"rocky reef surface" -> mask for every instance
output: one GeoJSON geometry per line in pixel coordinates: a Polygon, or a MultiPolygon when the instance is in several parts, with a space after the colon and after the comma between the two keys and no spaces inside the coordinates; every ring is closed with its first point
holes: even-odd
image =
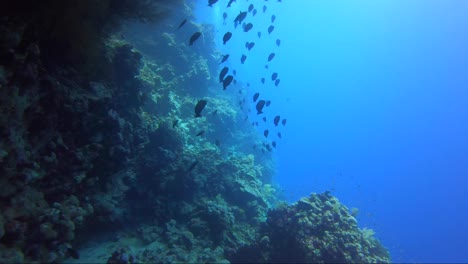
{"type": "Polygon", "coordinates": [[[0,34],[0,263],[37,262],[107,262],[112,263],[163,262],[294,261],[321,262],[389,262],[388,254],[373,237],[358,229],[355,220],[336,199],[328,195],[312,196],[293,205],[276,207],[278,199],[271,179],[274,173],[274,162],[270,153],[255,152],[245,140],[259,138],[254,129],[245,122],[230,95],[218,95],[217,56],[213,42],[212,28],[190,22],[186,29],[204,30],[204,43],[197,48],[189,47],[186,39],[181,39],[173,33],[175,23],[171,17],[192,17],[190,5],[174,0],[170,5],[142,0],[78,1],[74,9],[61,5],[59,1],[45,1],[38,7],[37,1],[24,1],[1,10],[0,34]],[[145,21],[153,21],[155,35],[140,39],[123,35],[114,24],[137,17],[145,21]],[[209,102],[201,118],[194,118],[193,108],[200,98],[209,102]],[[92,11],[86,27],[82,26],[82,13],[92,11]],[[39,10],[35,13],[20,8],[26,5],[39,10]],[[260,256],[250,252],[258,247],[260,256]],[[201,130],[205,130],[204,136],[195,136],[201,130]]]}

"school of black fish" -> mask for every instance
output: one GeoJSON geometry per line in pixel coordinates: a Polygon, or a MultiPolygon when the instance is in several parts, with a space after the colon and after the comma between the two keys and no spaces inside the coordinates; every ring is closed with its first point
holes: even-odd
{"type": "MultiPolygon", "coordinates": [[[[241,11],[237,14],[233,15],[233,21],[235,30],[232,32],[226,31],[222,39],[223,45],[229,45],[229,40],[236,34],[244,34],[254,29],[259,30],[257,33],[259,40],[262,35],[262,30],[266,31],[268,35],[274,35],[276,15],[272,14],[267,17],[268,3],[265,3],[261,8],[261,15],[265,14],[266,19],[271,23],[267,28],[263,29],[255,27],[254,23],[248,21],[250,17],[255,17],[258,12],[254,4],[258,4],[260,1],[249,4],[247,10],[241,11]]],[[[236,71],[226,66],[221,68],[219,76],[219,82],[222,83],[223,90],[227,89],[232,85],[236,85],[237,81],[235,78],[236,71]]],[[[264,99],[258,91],[253,96],[253,102],[255,105],[256,115],[264,115],[265,108],[270,106],[271,100],[264,99]]],[[[224,26],[229,19],[229,8],[239,0],[208,0],[208,6],[221,5],[226,2],[226,9],[223,13],[224,26]]],[[[201,113],[207,104],[207,100],[201,99],[195,106],[195,117],[202,117],[201,113]]],[[[262,151],[270,151],[277,146],[277,142],[271,138],[271,143],[263,143],[259,145],[264,147],[262,151]]],[[[288,119],[281,119],[280,115],[276,115],[272,120],[273,127],[278,127],[279,123],[285,126],[288,119]]],[[[189,40],[189,46],[194,45],[203,33],[198,31],[193,33],[189,40]]],[[[280,83],[279,75],[276,71],[271,74],[272,84],[278,87],[280,83]]],[[[271,52],[266,60],[265,69],[269,69],[269,64],[276,56],[276,52],[271,52]]],[[[255,47],[255,42],[252,40],[245,43],[245,47],[249,52],[255,47]]],[[[231,58],[230,54],[226,54],[222,56],[219,65],[224,64],[231,58]]],[[[241,55],[240,59],[241,65],[247,63],[247,53],[241,55]]],[[[188,19],[184,19],[176,29],[176,31],[185,25],[188,19]]],[[[274,42],[277,48],[281,45],[281,40],[277,37],[274,42]]],[[[244,110],[245,99],[239,101],[240,108],[244,110]]],[[[263,134],[266,139],[270,134],[269,129],[265,129],[263,134]]],[[[264,76],[259,79],[264,86],[267,81],[264,76]]],[[[201,130],[195,136],[202,136],[205,131],[201,130]]],[[[282,138],[281,132],[277,132],[277,140],[282,138]]],[[[263,121],[267,124],[267,117],[263,116],[263,121]]],[[[177,125],[178,120],[174,120],[173,127],[177,125]]],[[[252,125],[258,126],[258,122],[252,122],[252,125]]],[[[190,167],[189,171],[195,167],[195,163],[190,167]]],[[[219,140],[216,138],[216,145],[219,146],[219,140]]],[[[247,115],[244,120],[247,121],[249,117],[247,115]]],[[[254,144],[253,146],[254,150],[258,144],[254,144]]],[[[242,94],[242,90],[239,90],[239,94],[242,94]]],[[[249,82],[246,87],[250,87],[249,82]]],[[[279,3],[283,1],[278,0],[279,3]]],[[[250,2],[248,0],[243,1],[250,2]]]]}

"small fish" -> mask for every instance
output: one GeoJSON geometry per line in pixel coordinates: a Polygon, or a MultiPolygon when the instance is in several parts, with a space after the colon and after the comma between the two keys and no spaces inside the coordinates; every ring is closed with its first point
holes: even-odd
{"type": "Polygon", "coordinates": [[[190,172],[197,166],[198,162],[197,160],[193,162],[190,166],[188,170],[188,172],[190,172]]]}
{"type": "Polygon", "coordinates": [[[205,106],[206,106],[207,102],[206,100],[199,100],[195,107],[194,112],[195,110],[195,117],[201,117],[201,113],[205,106]]]}
{"type": "Polygon", "coordinates": [[[271,102],[269,99],[267,102],[266,100],[266,105],[267,107],[270,106],[271,102]]]}
{"type": "Polygon", "coordinates": [[[269,130],[265,130],[264,133],[264,135],[267,139],[269,132],[269,130]]]}
{"type": "Polygon", "coordinates": [[[270,55],[268,57],[268,62],[269,62],[275,57],[275,53],[270,53],[270,55]]]}
{"type": "Polygon", "coordinates": [[[245,61],[247,57],[247,56],[243,54],[241,57],[241,62],[243,65],[245,61]]]}
{"type": "Polygon", "coordinates": [[[187,19],[184,19],[180,24],[176,30],[178,30],[183,26],[184,26],[187,21],[187,19]]]}
{"type": "Polygon", "coordinates": [[[277,126],[278,126],[278,124],[280,120],[280,116],[279,115],[275,117],[274,120],[274,125],[277,126]]]}
{"type": "Polygon", "coordinates": [[[267,121],[266,117],[263,117],[262,119],[265,123],[267,121]]]}
{"type": "Polygon", "coordinates": [[[224,78],[228,72],[229,68],[228,67],[224,67],[221,71],[219,77],[219,81],[222,82],[223,82],[224,78]]]}
{"type": "Polygon", "coordinates": [[[196,135],[197,136],[202,136],[205,132],[205,130],[203,130],[199,131],[196,135]]]}
{"type": "Polygon", "coordinates": [[[248,48],[249,52],[255,45],[255,43],[254,42],[250,42],[247,48],[248,48]]]}
{"type": "Polygon", "coordinates": [[[262,11],[263,9],[263,13],[265,13],[267,9],[267,6],[264,5],[262,11]]]}
{"type": "Polygon", "coordinates": [[[274,16],[273,14],[271,17],[271,23],[275,23],[274,22],[276,18],[275,14],[274,16]]]}
{"type": "Polygon", "coordinates": [[[272,81],[276,80],[278,75],[275,71],[275,73],[273,73],[271,77],[272,81]]]}
{"type": "Polygon", "coordinates": [[[224,46],[227,42],[228,41],[231,39],[232,35],[232,33],[230,32],[226,32],[223,37],[223,44],[224,46]]]}
{"type": "Polygon", "coordinates": [[[269,67],[266,63],[265,68],[266,69],[270,68],[269,67]]]}
{"type": "Polygon", "coordinates": [[[172,126],[174,129],[177,125],[179,121],[180,120],[177,119],[173,120],[172,125],[172,126]]]}
{"type": "Polygon", "coordinates": [[[272,145],[275,149],[276,147],[277,146],[275,141],[274,142],[273,140],[272,145]]]}
{"type": "Polygon", "coordinates": [[[255,122],[255,125],[258,126],[258,122],[255,122]]]}
{"type": "Polygon", "coordinates": [[[273,24],[272,26],[271,24],[268,28],[268,33],[271,34],[273,32],[274,28],[273,24]]]}
{"type": "Polygon", "coordinates": [[[217,114],[218,110],[219,109],[215,109],[212,113],[212,115],[213,115],[217,114]]]}
{"type": "Polygon", "coordinates": [[[233,70],[233,74],[235,77],[237,73],[236,70],[233,70]]]}
{"type": "Polygon", "coordinates": [[[257,10],[255,8],[252,13],[253,17],[254,16],[257,14],[257,10]]]}
{"type": "Polygon", "coordinates": [[[281,40],[280,39],[276,39],[276,45],[279,47],[281,43],[281,40]]]}
{"type": "Polygon", "coordinates": [[[280,79],[276,79],[275,84],[275,85],[277,88],[280,82],[280,79]]]}
{"type": "Polygon", "coordinates": [[[258,32],[257,34],[259,39],[261,36],[261,32],[258,32]]]}
{"type": "Polygon", "coordinates": [[[283,119],[282,122],[283,126],[285,126],[287,122],[287,119],[283,119]]]}
{"type": "Polygon", "coordinates": [[[218,64],[221,64],[228,60],[228,59],[230,55],[228,54],[227,54],[223,56],[221,62],[218,64]]]}
{"type": "Polygon", "coordinates": [[[191,37],[189,43],[190,46],[193,45],[194,42],[201,36],[201,32],[195,32],[191,37]]]}
{"type": "Polygon", "coordinates": [[[226,88],[230,85],[233,80],[233,76],[232,75],[228,75],[223,81],[223,89],[226,90],[226,88]]]}
{"type": "Polygon", "coordinates": [[[213,7],[211,6],[217,2],[219,1],[217,0],[209,0],[208,2],[208,6],[213,7]]]}
{"type": "Polygon", "coordinates": [[[252,4],[250,4],[248,8],[248,12],[250,12],[254,9],[254,5],[252,4]]]}
{"type": "Polygon", "coordinates": [[[261,100],[259,101],[258,102],[256,106],[257,113],[258,114],[256,115],[261,114],[263,113],[262,109],[263,111],[263,107],[264,107],[266,102],[264,101],[266,100],[261,100]]]}
{"type": "Polygon", "coordinates": [[[277,134],[280,139],[282,138],[282,135],[279,131],[277,134]]]}
{"type": "Polygon", "coordinates": [[[260,93],[255,93],[253,97],[253,102],[256,102],[257,98],[258,100],[259,94],[260,93]]]}
{"type": "Polygon", "coordinates": [[[223,15],[223,20],[225,23],[225,21],[228,16],[226,12],[224,12],[223,15]]]}
{"type": "Polygon", "coordinates": [[[237,0],[230,0],[228,3],[227,7],[231,7],[231,4],[237,0]]]}
{"type": "Polygon", "coordinates": [[[261,78],[262,85],[263,84],[265,83],[265,78],[261,78]]]}
{"type": "Polygon", "coordinates": [[[240,25],[246,17],[247,16],[247,12],[246,11],[244,12],[240,12],[238,16],[236,17],[234,21],[236,27],[239,23],[240,25]]]}
{"type": "Polygon", "coordinates": [[[248,32],[249,31],[253,28],[253,24],[251,23],[247,23],[249,24],[246,24],[243,26],[244,32],[248,32]]]}

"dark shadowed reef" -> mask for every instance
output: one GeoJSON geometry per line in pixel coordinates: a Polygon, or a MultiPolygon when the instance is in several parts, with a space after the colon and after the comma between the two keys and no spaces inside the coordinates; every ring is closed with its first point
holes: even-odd
{"type": "Polygon", "coordinates": [[[124,263],[139,262],[226,262],[230,261],[371,262],[389,262],[389,255],[368,230],[359,230],[355,219],[337,199],[327,194],[313,195],[289,206],[280,203],[271,180],[275,172],[271,153],[252,150],[249,140],[259,138],[254,129],[242,120],[231,94],[222,94],[217,79],[217,67],[220,55],[215,48],[211,26],[192,23],[191,5],[180,1],[115,0],[45,1],[21,1],[0,4],[0,51],[0,263],[32,261],[55,262],[63,261],[124,263]],[[173,33],[181,18],[189,18],[184,32],[204,32],[199,44],[190,48],[187,37],[173,33]],[[201,118],[194,118],[194,107],[201,98],[208,101],[201,118]],[[144,35],[145,27],[153,27],[153,35],[144,35]],[[195,136],[201,130],[205,130],[203,136],[195,136]],[[150,23],[143,26],[134,22],[150,23]]]}

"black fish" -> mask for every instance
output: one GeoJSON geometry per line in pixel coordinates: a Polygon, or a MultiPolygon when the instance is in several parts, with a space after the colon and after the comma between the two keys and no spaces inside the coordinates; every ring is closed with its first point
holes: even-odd
{"type": "Polygon", "coordinates": [[[268,28],[268,33],[271,34],[274,29],[274,26],[272,25],[271,24],[268,28]]]}
{"type": "Polygon", "coordinates": [[[268,59],[269,63],[275,56],[275,53],[270,53],[269,57],[268,55],[268,59]]]}
{"type": "Polygon", "coordinates": [[[177,125],[179,121],[180,120],[177,119],[173,120],[172,125],[172,126],[174,129],[177,125]]]}
{"type": "Polygon", "coordinates": [[[203,130],[199,131],[196,135],[197,136],[202,136],[205,132],[205,130],[203,130]]]}
{"type": "Polygon", "coordinates": [[[271,102],[269,99],[267,102],[266,100],[266,105],[267,107],[270,106],[271,102]]]}
{"type": "Polygon", "coordinates": [[[268,137],[269,131],[270,130],[265,130],[264,132],[264,136],[267,137],[268,137]]]}
{"type": "Polygon", "coordinates": [[[276,147],[276,142],[274,141],[273,140],[272,145],[275,149],[276,147]]]}
{"type": "Polygon", "coordinates": [[[201,32],[197,32],[193,34],[190,39],[189,44],[190,46],[193,45],[194,42],[201,36],[201,32]]]}
{"type": "Polygon", "coordinates": [[[264,5],[263,8],[263,13],[265,13],[267,9],[267,6],[264,5]]]}
{"type": "Polygon", "coordinates": [[[280,79],[276,79],[275,84],[276,88],[279,84],[280,82],[280,79]]]}
{"type": "Polygon", "coordinates": [[[247,48],[248,48],[249,52],[255,45],[255,43],[254,42],[250,42],[247,48]]]}
{"type": "Polygon", "coordinates": [[[224,78],[228,72],[229,68],[228,70],[228,67],[224,67],[221,71],[219,77],[219,81],[222,82],[223,82],[224,78]]]}
{"type": "Polygon", "coordinates": [[[273,14],[271,17],[271,21],[273,24],[276,18],[275,14],[274,16],[273,14]]]}
{"type": "Polygon", "coordinates": [[[230,0],[228,3],[227,7],[230,7],[232,3],[236,1],[237,0],[230,0]]]}
{"type": "Polygon", "coordinates": [[[258,102],[256,106],[257,114],[261,114],[263,113],[262,109],[263,111],[263,107],[264,107],[266,102],[264,101],[266,100],[262,100],[258,101],[258,102]]]}
{"type": "Polygon", "coordinates": [[[248,8],[248,12],[251,12],[254,8],[253,4],[250,4],[248,8]]]}
{"type": "Polygon", "coordinates": [[[278,74],[276,73],[277,72],[273,73],[271,78],[273,81],[277,79],[278,74]]]}
{"type": "Polygon", "coordinates": [[[230,32],[226,32],[223,37],[223,44],[225,45],[227,41],[229,41],[232,36],[232,33],[230,32]]]}
{"type": "Polygon", "coordinates": [[[233,70],[233,75],[236,76],[236,72],[237,74],[236,70],[233,70]]]}
{"type": "Polygon", "coordinates": [[[257,98],[258,100],[259,94],[260,93],[255,93],[253,97],[253,102],[256,102],[257,98]]]}
{"type": "Polygon", "coordinates": [[[263,84],[265,83],[265,78],[261,78],[262,85],[263,84]]]}
{"type": "Polygon", "coordinates": [[[245,61],[247,57],[247,56],[243,54],[241,57],[241,62],[243,65],[245,61]]]}
{"type": "Polygon", "coordinates": [[[276,45],[279,47],[281,43],[281,40],[280,39],[276,39],[276,45]]]}
{"type": "Polygon", "coordinates": [[[198,161],[194,161],[190,166],[188,170],[188,172],[190,172],[195,168],[198,163],[198,161]]]}
{"type": "Polygon", "coordinates": [[[283,126],[285,126],[287,122],[287,119],[283,119],[282,122],[283,126]]]}
{"type": "Polygon", "coordinates": [[[243,26],[244,32],[248,32],[249,31],[253,28],[253,24],[251,23],[247,23],[249,24],[246,24],[243,26]]]}
{"type": "Polygon", "coordinates": [[[221,64],[225,62],[225,60],[226,62],[229,57],[229,54],[225,54],[227,55],[224,55],[220,63],[218,64],[221,64]]]}
{"type": "Polygon", "coordinates": [[[270,67],[267,65],[265,65],[265,69],[268,69],[270,67]]]}
{"type": "Polygon", "coordinates": [[[258,126],[258,122],[255,122],[255,125],[258,126]]]}
{"type": "Polygon", "coordinates": [[[244,19],[246,18],[247,14],[247,12],[240,12],[238,16],[235,18],[234,22],[240,24],[241,24],[244,19]]]}
{"type": "Polygon", "coordinates": [[[254,16],[257,14],[257,10],[255,8],[252,13],[253,17],[254,16]]]}
{"type": "Polygon", "coordinates": [[[280,116],[277,116],[274,118],[274,122],[275,126],[278,126],[278,124],[280,120],[280,116]]]}
{"type": "Polygon", "coordinates": [[[266,117],[264,117],[262,118],[265,123],[267,121],[266,117]]]}
{"type": "Polygon", "coordinates": [[[213,7],[211,6],[217,2],[219,1],[217,0],[208,0],[208,6],[213,7]]]}
{"type": "Polygon", "coordinates": [[[223,81],[223,88],[224,90],[230,85],[233,80],[233,76],[232,75],[228,75],[223,81]]]}
{"type": "Polygon", "coordinates": [[[68,255],[75,259],[79,259],[80,258],[79,256],[79,252],[76,250],[70,247],[71,248],[67,248],[67,251],[68,255]]]}
{"type": "Polygon", "coordinates": [[[278,134],[277,134],[280,139],[282,138],[282,135],[279,131],[278,134]]]}
{"type": "Polygon", "coordinates": [[[261,36],[261,32],[258,32],[257,34],[259,39],[261,36]]]}
{"type": "Polygon", "coordinates": [[[184,19],[180,24],[176,30],[179,30],[184,24],[185,26],[185,24],[187,21],[187,19],[184,19]]]}
{"type": "Polygon", "coordinates": [[[206,106],[207,102],[206,100],[199,100],[195,107],[194,112],[195,110],[195,117],[201,117],[201,113],[205,106],[206,106]]]}

